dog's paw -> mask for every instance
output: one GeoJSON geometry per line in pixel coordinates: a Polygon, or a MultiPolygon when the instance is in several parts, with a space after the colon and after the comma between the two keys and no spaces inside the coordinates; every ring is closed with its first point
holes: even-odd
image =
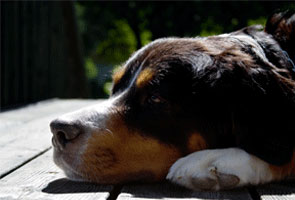
{"type": "Polygon", "coordinates": [[[257,184],[267,182],[273,179],[268,165],[268,164],[238,148],[231,148],[227,149],[205,150],[193,153],[175,162],[170,169],[168,174],[167,179],[175,183],[194,190],[213,190],[228,189],[249,184],[257,184]]]}

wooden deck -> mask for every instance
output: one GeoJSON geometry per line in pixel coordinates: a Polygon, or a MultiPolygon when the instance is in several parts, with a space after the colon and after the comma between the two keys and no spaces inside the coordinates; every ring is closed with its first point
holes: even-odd
{"type": "Polygon", "coordinates": [[[101,185],[88,183],[74,182],[66,179],[61,170],[55,166],[52,160],[51,135],[49,128],[49,122],[53,119],[61,114],[98,102],[93,100],[61,100],[55,99],[42,102],[19,109],[0,113],[0,200],[22,199],[27,200],[59,199],[63,200],[72,199],[102,199],[113,200],[117,199],[121,200],[130,199],[134,200],[153,199],[239,199],[252,200],[263,199],[267,200],[278,199],[295,199],[295,182],[289,182],[267,185],[255,188],[251,187],[229,191],[215,192],[194,192],[166,183],[134,185],[101,185]]]}

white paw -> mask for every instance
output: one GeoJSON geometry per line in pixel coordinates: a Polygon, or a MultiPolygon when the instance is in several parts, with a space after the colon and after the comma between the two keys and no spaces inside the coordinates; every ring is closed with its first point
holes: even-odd
{"type": "Polygon", "coordinates": [[[205,150],[193,153],[176,161],[170,169],[166,178],[175,183],[194,190],[212,190],[227,189],[241,186],[249,184],[256,184],[268,182],[272,180],[272,176],[268,164],[238,148],[230,148],[226,149],[205,150]]]}

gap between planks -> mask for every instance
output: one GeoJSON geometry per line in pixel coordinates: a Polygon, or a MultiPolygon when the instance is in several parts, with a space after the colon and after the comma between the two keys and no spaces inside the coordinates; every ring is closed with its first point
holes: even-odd
{"type": "Polygon", "coordinates": [[[19,165],[14,168],[13,168],[7,172],[1,175],[0,178],[1,179],[8,175],[9,174],[13,172],[21,167],[25,165],[36,158],[40,156],[52,148],[50,147],[46,149],[45,150],[40,152],[40,153],[35,156],[34,156],[26,161],[25,161],[19,165]]]}
{"type": "Polygon", "coordinates": [[[118,200],[137,200],[142,199],[142,200],[146,199],[150,200],[157,199],[194,199],[198,200],[205,199],[218,199],[241,200],[252,200],[251,196],[245,188],[242,188],[224,191],[193,191],[171,184],[167,182],[152,184],[136,184],[128,185],[123,187],[121,192],[117,199],[118,200]]]}
{"type": "Polygon", "coordinates": [[[261,200],[295,200],[295,180],[293,179],[278,183],[273,183],[256,187],[256,190],[261,200]]]}
{"type": "Polygon", "coordinates": [[[127,185],[123,187],[121,186],[103,185],[81,182],[75,182],[68,180],[57,166],[53,163],[52,159],[53,149],[34,159],[28,163],[9,174],[0,180],[0,199],[21,199],[26,200],[49,199],[60,199],[64,200],[71,199],[92,199],[115,200],[123,200],[128,199],[132,200],[139,199],[143,200],[146,199],[198,199],[241,199],[250,200],[251,198],[249,194],[243,189],[229,191],[215,192],[195,192],[167,183],[147,184],[127,185]]]}
{"type": "MultiPolygon", "coordinates": [[[[184,199],[188,198],[193,199],[225,199],[284,200],[295,199],[295,187],[294,183],[280,184],[274,184],[258,187],[257,189],[252,186],[247,193],[247,189],[242,189],[230,191],[218,192],[192,192],[166,183],[142,185],[110,186],[105,186],[88,183],[74,182],[64,178],[63,173],[53,164],[50,146],[44,147],[44,143],[40,151],[38,145],[32,148],[38,150],[34,154],[29,156],[25,155],[25,159],[17,165],[14,166],[0,176],[0,199],[87,199],[104,199],[108,200],[137,199],[184,199]]],[[[48,126],[47,122],[49,118],[62,113],[77,109],[86,105],[90,105],[96,101],[55,100],[51,102],[49,101],[43,103],[39,103],[37,107],[32,106],[20,109],[20,115],[17,110],[0,113],[0,120],[6,118],[10,125],[5,127],[11,129],[18,129],[31,123],[31,127],[33,131],[36,124],[39,124],[49,132],[48,126]],[[56,105],[67,105],[68,107],[61,106],[52,114],[52,110],[56,105]],[[37,112],[38,114],[31,115],[27,119],[24,114],[28,112],[32,114],[37,112]],[[15,126],[12,125],[14,115],[16,122],[15,126]],[[71,103],[75,102],[75,106],[71,107],[71,103]],[[42,112],[38,113],[38,110],[42,110],[42,112]],[[34,118],[36,115],[38,119],[34,118]]],[[[0,149],[5,146],[5,142],[10,142],[9,137],[7,141],[0,139],[0,149]]],[[[13,158],[15,152],[8,151],[4,153],[9,155],[9,159],[13,158]]],[[[20,148],[17,145],[11,148],[20,148]]],[[[0,129],[1,132],[6,129],[0,129]]],[[[44,142],[44,137],[41,137],[44,142]]]]}
{"type": "MultiPolygon", "coordinates": [[[[106,200],[112,193],[112,191],[116,191],[114,186],[110,185],[104,185],[82,182],[76,182],[66,179],[64,174],[53,162],[52,156],[53,150],[51,149],[42,155],[34,159],[28,163],[9,174],[0,180],[0,199],[7,199],[12,200],[17,199],[28,200],[51,199],[63,200],[72,199],[87,199],[91,200],[98,199],[106,200]]],[[[114,200],[113,198],[108,200],[114,200]]]]}
{"type": "Polygon", "coordinates": [[[15,118],[16,125],[0,129],[0,177],[7,175],[11,171],[19,166],[23,165],[26,162],[47,149],[51,147],[51,134],[49,128],[49,124],[51,120],[64,113],[70,112],[78,109],[98,102],[98,100],[57,100],[53,101],[48,101],[32,105],[21,109],[0,113],[0,120],[7,119],[11,120],[15,118]],[[29,119],[26,119],[26,113],[35,113],[39,110],[43,111],[34,118],[29,114],[29,119]]]}

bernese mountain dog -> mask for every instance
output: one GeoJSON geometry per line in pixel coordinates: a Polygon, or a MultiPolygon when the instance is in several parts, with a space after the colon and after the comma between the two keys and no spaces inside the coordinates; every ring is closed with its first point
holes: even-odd
{"type": "Polygon", "coordinates": [[[69,178],[105,184],[118,184],[135,181],[144,182],[153,182],[167,179],[172,182],[194,190],[218,190],[250,185],[256,185],[286,179],[295,175],[295,50],[295,13],[287,11],[273,14],[268,20],[265,27],[251,26],[231,33],[207,37],[185,38],[169,38],[157,39],[134,53],[113,77],[113,86],[110,98],[101,103],[62,116],[52,121],[50,125],[53,136],[52,141],[54,148],[54,161],[65,173],[69,178]]]}

